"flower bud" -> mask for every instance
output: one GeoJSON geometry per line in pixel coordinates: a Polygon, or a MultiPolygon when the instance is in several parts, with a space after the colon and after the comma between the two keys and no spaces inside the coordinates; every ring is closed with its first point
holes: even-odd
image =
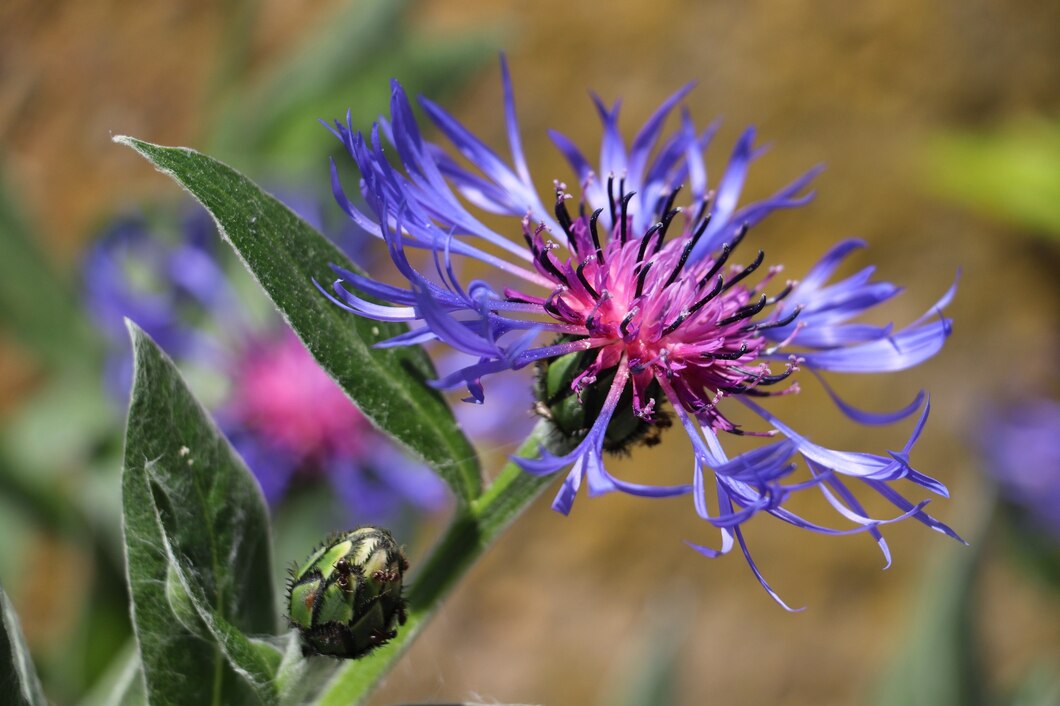
{"type": "Polygon", "coordinates": [[[336,535],[311,554],[300,567],[292,570],[287,594],[290,626],[300,631],[304,655],[324,655],[353,659],[361,657],[396,636],[398,627],[406,621],[405,602],[402,596],[403,575],[409,564],[391,533],[383,528],[367,526],[336,535]]]}
{"type": "MultiPolygon", "coordinates": [[[[534,387],[537,413],[551,423],[552,431],[547,442],[554,453],[565,453],[578,444],[586,435],[603,408],[604,401],[614,379],[616,368],[602,371],[591,381],[584,377],[580,382],[580,390],[575,388],[575,381],[591,366],[597,355],[594,350],[575,352],[538,362],[534,387]]],[[[650,420],[636,415],[632,404],[633,390],[630,384],[623,392],[605,434],[603,449],[613,453],[625,453],[635,444],[640,443],[650,446],[657,444],[662,431],[672,425],[669,415],[657,409],[650,420]]],[[[657,383],[653,381],[647,391],[656,398],[662,397],[657,383]]]]}

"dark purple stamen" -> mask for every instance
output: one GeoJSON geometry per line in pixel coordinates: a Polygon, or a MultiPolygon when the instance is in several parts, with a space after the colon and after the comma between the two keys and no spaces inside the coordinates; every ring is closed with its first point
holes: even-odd
{"type": "Polygon", "coordinates": [[[716,326],[725,326],[741,320],[751,318],[764,309],[768,302],[768,298],[764,293],[757,302],[742,307],[731,315],[717,322],[716,326]]]}
{"type": "Polygon", "coordinates": [[[764,260],[765,255],[764,251],[760,250],[757,255],[754,261],[731,279],[726,286],[726,289],[730,288],[757,270],[764,260]]]}
{"type": "Polygon", "coordinates": [[[777,374],[771,374],[756,378],[759,385],[773,385],[785,380],[795,372],[796,368],[793,366],[789,365],[784,372],[777,374]]]}
{"type": "Polygon", "coordinates": [[[741,357],[747,353],[748,347],[747,343],[745,341],[739,350],[735,351],[721,353],[715,352],[705,352],[700,355],[700,358],[720,360],[735,360],[741,357]]]}
{"type": "Polygon", "coordinates": [[[576,254],[578,253],[576,240],[573,234],[571,227],[573,223],[566,205],[565,200],[562,196],[562,191],[557,190],[557,201],[555,207],[555,214],[558,222],[565,234],[571,251],[576,254]]]}
{"type": "Polygon", "coordinates": [[[666,199],[665,204],[654,212],[657,214],[664,214],[672,210],[676,199],[683,186],[679,185],[674,189],[672,190],[666,199]]]}
{"type": "Polygon", "coordinates": [[[639,310],[639,307],[634,306],[627,314],[620,323],[619,329],[622,336],[624,338],[628,336],[628,327],[634,317],[639,310]]]}
{"type": "MultiPolygon", "coordinates": [[[[722,268],[733,251],[740,243],[745,236],[748,230],[748,225],[744,224],[739,229],[733,239],[722,246],[721,252],[711,269],[700,281],[699,286],[712,277],[722,268]]],[[[709,222],[710,215],[704,223],[709,222]]]]}
{"type": "Polygon", "coordinates": [[[749,384],[744,384],[728,386],[719,386],[719,390],[729,394],[753,394],[757,392],[759,396],[768,396],[772,394],[767,392],[759,391],[755,391],[755,383],[747,383],[749,384]]]}
{"type": "Polygon", "coordinates": [[[540,301],[530,299],[525,297],[519,296],[512,294],[506,294],[505,301],[515,303],[536,304],[540,301]]]}
{"type": "Polygon", "coordinates": [[[705,283],[721,270],[732,252],[732,247],[729,243],[725,243],[722,247],[718,258],[714,263],[709,271],[699,280],[698,287],[702,287],[705,283]]]}
{"type": "Polygon", "coordinates": [[[778,303],[787,297],[793,290],[795,283],[789,281],[781,291],[774,296],[770,298],[768,303],[771,305],[778,303]]]}
{"type": "Polygon", "coordinates": [[[690,308],[690,313],[697,311],[723,291],[725,287],[724,279],[723,275],[718,275],[713,289],[690,308]]]}
{"type": "Polygon", "coordinates": [[[706,230],[712,220],[713,214],[707,214],[707,216],[701,220],[693,235],[693,239],[698,240],[706,230]]]}
{"type": "Polygon", "coordinates": [[[650,227],[642,238],[636,262],[642,262],[648,246],[655,235],[663,229],[663,223],[660,222],[650,227]]]}
{"type": "MultiPolygon", "coordinates": [[[[599,295],[589,282],[584,272],[587,265],[591,260],[591,257],[586,259],[576,268],[576,275],[583,286],[590,295],[595,299],[599,299],[599,295]]],[[[596,251],[599,255],[599,250],[596,251]]]]}
{"type": "Polygon", "coordinates": [[[724,278],[720,274],[717,278],[714,289],[694,304],[688,310],[684,311],[670,324],[663,330],[662,335],[664,336],[673,332],[685,321],[720,293],[724,284],[724,278]]]}
{"type": "Polygon", "coordinates": [[[787,326],[795,320],[802,310],[802,306],[796,306],[790,314],[779,320],[772,322],[757,323],[746,326],[741,329],[744,332],[751,332],[787,326]]]}
{"type": "Polygon", "coordinates": [[[555,279],[570,288],[570,283],[567,279],[565,274],[558,268],[551,258],[550,252],[546,249],[542,249],[538,255],[538,260],[542,265],[555,279]]]}
{"type": "Polygon", "coordinates": [[[616,206],[613,189],[614,181],[614,176],[610,175],[608,178],[607,187],[608,198],[609,204],[610,220],[613,226],[616,220],[616,206]]]}
{"type": "Polygon", "coordinates": [[[682,211],[678,207],[667,211],[661,220],[661,231],[654,252],[656,253],[660,251],[669,228],[672,221],[677,214],[682,211]]]}
{"type": "Polygon", "coordinates": [[[667,288],[676,280],[686,263],[691,252],[704,232],[710,220],[710,216],[708,215],[686,245],[682,252],[678,262],[663,286],[663,289],[667,288]]]}
{"type": "Polygon", "coordinates": [[[701,218],[709,222],[713,214],[705,212],[710,208],[711,196],[709,193],[700,203],[696,211],[695,217],[693,219],[692,223],[699,223],[701,218]]]}
{"type": "Polygon", "coordinates": [[[602,265],[604,260],[597,224],[599,217],[604,209],[601,208],[594,211],[589,222],[591,236],[596,250],[596,256],[598,264],[602,265]]]}
{"type": "MultiPolygon", "coordinates": [[[[628,222],[627,214],[629,202],[636,194],[636,192],[630,192],[621,197],[620,218],[620,242],[624,245],[627,239],[628,222]]],[[[622,182],[624,185],[624,180],[622,182]]]]}
{"type": "Polygon", "coordinates": [[[637,285],[635,295],[635,297],[639,297],[642,295],[646,277],[650,269],[655,262],[651,260],[641,265],[637,280],[637,285]]]}

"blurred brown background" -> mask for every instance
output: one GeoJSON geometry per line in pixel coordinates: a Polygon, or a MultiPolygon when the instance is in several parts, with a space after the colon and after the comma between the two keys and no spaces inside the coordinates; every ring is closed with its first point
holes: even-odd
{"type": "MultiPolygon", "coordinates": [[[[784,262],[795,277],[840,237],[858,235],[871,244],[855,265],[879,264],[879,275],[909,288],[885,313],[900,325],[919,316],[963,269],[952,340],[941,355],[919,368],[882,379],[833,377],[846,397],[872,409],[896,408],[925,386],[932,394],[932,419],[913,457],[918,467],[948,482],[954,499],[933,501],[932,512],[971,538],[986,499],[970,446],[980,414],[998,398],[1033,389],[1055,390],[1058,336],[1057,257],[1008,227],[934,198],[924,186],[923,156],[941,130],[986,128],[1016,119],[1060,116],[1060,4],[1026,0],[723,3],[688,0],[504,3],[421,1],[411,17],[418,28],[445,34],[497,27],[512,65],[526,151],[541,184],[569,174],[544,132],[555,126],[594,152],[599,130],[586,90],[624,99],[624,133],[630,136],[661,100],[689,79],[699,83],[687,102],[699,124],[724,117],[709,163],[716,178],[740,129],[753,122],[773,148],[751,171],[750,197],[775,189],[817,162],[827,163],[811,207],[775,216],[758,230],[771,262],[784,262]]],[[[647,656],[676,644],[680,704],[864,704],[912,627],[916,597],[932,566],[959,547],[912,521],[888,529],[895,565],[881,574],[881,557],[867,537],[823,538],[760,519],[747,532],[756,560],[785,599],[809,610],[791,616],[772,603],[737,555],[714,561],[698,557],[680,541],[717,542],[686,502],[649,502],[617,496],[581,501],[566,520],[539,502],[482,561],[372,701],[377,704],[447,699],[582,705],[619,702],[618,692],[647,656]]],[[[165,144],[197,146],[224,62],[221,5],[207,2],[25,2],[0,6],[0,137],[9,178],[61,267],[72,268],[92,228],[114,210],[177,188],[109,138],[125,133],[165,144]]],[[[988,670],[1000,683],[1013,682],[1041,655],[1057,654],[1060,634],[1057,599],[998,561],[988,566],[981,604],[988,670]]],[[[866,432],[846,423],[812,384],[799,400],[781,400],[780,411],[824,443],[876,451],[900,447],[909,426],[866,432]]],[[[326,20],[335,3],[265,1],[247,49],[249,71],[326,20]]],[[[498,71],[490,65],[446,105],[489,143],[503,148],[498,71]]],[[[685,439],[674,431],[662,449],[637,453],[618,467],[626,476],[683,478],[692,461],[685,439]]],[[[36,364],[9,341],[0,341],[2,408],[14,404],[36,381],[36,364]]]]}

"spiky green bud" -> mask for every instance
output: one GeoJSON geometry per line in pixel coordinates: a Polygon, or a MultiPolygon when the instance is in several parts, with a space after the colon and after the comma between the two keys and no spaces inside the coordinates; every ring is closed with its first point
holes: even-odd
{"type": "Polygon", "coordinates": [[[362,656],[396,636],[398,627],[406,621],[405,602],[402,595],[403,576],[409,565],[390,531],[377,527],[368,526],[335,535],[312,553],[301,566],[291,571],[288,594],[289,623],[300,631],[304,655],[324,655],[353,659],[362,656]]]}
{"type": "MultiPolygon", "coordinates": [[[[601,412],[605,399],[614,379],[616,369],[605,370],[579,393],[572,388],[574,382],[590,365],[598,353],[594,350],[575,352],[537,363],[534,391],[537,413],[551,423],[552,431],[549,443],[554,453],[564,453],[583,439],[601,412]]],[[[632,385],[627,384],[606,431],[603,449],[615,453],[623,453],[636,443],[657,444],[662,430],[670,426],[669,416],[665,411],[655,410],[651,421],[636,416],[633,411],[632,399],[633,395],[632,385]]],[[[658,399],[663,398],[657,383],[653,381],[649,387],[649,393],[658,399]]],[[[558,342],[564,342],[567,338],[561,337],[558,342]]]]}

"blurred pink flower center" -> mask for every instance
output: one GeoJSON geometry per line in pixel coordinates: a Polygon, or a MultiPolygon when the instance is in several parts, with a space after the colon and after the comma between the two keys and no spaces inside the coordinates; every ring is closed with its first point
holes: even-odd
{"type": "Polygon", "coordinates": [[[370,426],[339,387],[318,365],[294,334],[289,333],[279,339],[253,348],[239,367],[234,383],[233,408],[244,424],[265,437],[277,446],[305,460],[321,461],[335,454],[353,456],[363,445],[370,426]]]}

